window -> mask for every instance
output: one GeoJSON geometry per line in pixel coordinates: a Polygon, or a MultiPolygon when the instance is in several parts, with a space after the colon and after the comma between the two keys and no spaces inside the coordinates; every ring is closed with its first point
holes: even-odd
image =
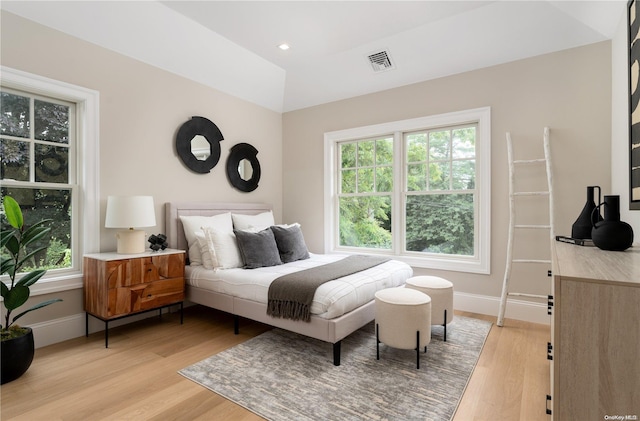
{"type": "Polygon", "coordinates": [[[29,270],[35,267],[48,269],[45,279],[38,284],[40,293],[81,285],[82,254],[99,249],[99,214],[97,188],[97,119],[98,93],[89,90],[3,67],[0,94],[0,176],[2,180],[1,195],[11,195],[21,206],[27,226],[41,219],[53,219],[51,237],[33,247],[48,246],[47,250],[37,254],[32,258],[29,270]],[[59,281],[56,286],[50,285],[42,286],[49,281],[59,281]]]}
{"type": "Polygon", "coordinates": [[[415,266],[489,274],[490,241],[490,108],[472,110],[345,130],[325,134],[325,195],[326,219],[325,248],[327,252],[342,252],[386,254],[415,266]]]}
{"type": "MultiPolygon", "coordinates": [[[[51,225],[51,238],[37,242],[31,249],[47,246],[47,250],[38,253],[32,257],[29,270],[35,268],[62,269],[71,267],[71,251],[74,246],[72,239],[71,218],[73,214],[72,199],[74,195],[75,167],[73,160],[75,137],[75,104],[46,98],[3,88],[0,92],[0,172],[3,185],[1,189],[1,196],[10,195],[20,203],[27,226],[43,219],[51,219],[56,222],[51,225]]],[[[3,219],[3,230],[6,223],[3,219]]]]}
{"type": "Polygon", "coordinates": [[[340,183],[338,200],[339,218],[339,246],[376,248],[390,250],[392,245],[390,218],[393,181],[393,137],[380,137],[382,138],[339,143],[340,183]]]}

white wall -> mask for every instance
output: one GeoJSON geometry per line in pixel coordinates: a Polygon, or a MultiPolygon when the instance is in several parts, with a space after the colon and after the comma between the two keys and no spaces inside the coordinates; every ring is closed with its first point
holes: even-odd
{"type": "Polygon", "coordinates": [[[611,170],[612,188],[608,194],[620,195],[621,201],[621,220],[630,224],[634,231],[634,242],[636,246],[640,245],[640,210],[629,211],[629,134],[628,103],[629,99],[628,86],[628,58],[626,16],[620,22],[612,42],[612,111],[611,154],[611,170]]]}

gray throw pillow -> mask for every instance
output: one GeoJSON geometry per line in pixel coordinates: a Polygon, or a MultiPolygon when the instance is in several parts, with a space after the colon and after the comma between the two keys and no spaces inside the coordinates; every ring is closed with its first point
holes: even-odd
{"type": "Polygon", "coordinates": [[[262,267],[273,266],[282,264],[280,257],[278,248],[272,231],[268,228],[259,232],[254,233],[238,230],[234,230],[236,237],[239,250],[244,263],[244,268],[251,269],[262,267]]]}
{"type": "Polygon", "coordinates": [[[310,257],[307,246],[306,246],[300,226],[296,224],[290,227],[272,226],[271,229],[273,232],[280,255],[280,259],[285,263],[306,259],[310,257]]]}

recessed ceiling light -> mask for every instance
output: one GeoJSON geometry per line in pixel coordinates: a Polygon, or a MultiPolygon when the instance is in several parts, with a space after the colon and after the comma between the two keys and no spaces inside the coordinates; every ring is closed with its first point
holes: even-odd
{"type": "Polygon", "coordinates": [[[282,50],[287,50],[291,47],[287,44],[285,43],[281,43],[283,44],[278,45],[278,49],[279,48],[282,50]]]}

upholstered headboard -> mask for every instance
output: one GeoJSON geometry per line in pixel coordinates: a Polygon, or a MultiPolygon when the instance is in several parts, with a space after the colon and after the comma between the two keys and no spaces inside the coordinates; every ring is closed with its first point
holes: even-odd
{"type": "Polygon", "coordinates": [[[272,210],[272,205],[261,203],[228,203],[206,202],[169,202],[165,204],[165,233],[169,248],[188,251],[188,246],[181,221],[179,216],[191,216],[195,215],[204,216],[211,216],[228,212],[240,214],[254,215],[272,210]]]}

